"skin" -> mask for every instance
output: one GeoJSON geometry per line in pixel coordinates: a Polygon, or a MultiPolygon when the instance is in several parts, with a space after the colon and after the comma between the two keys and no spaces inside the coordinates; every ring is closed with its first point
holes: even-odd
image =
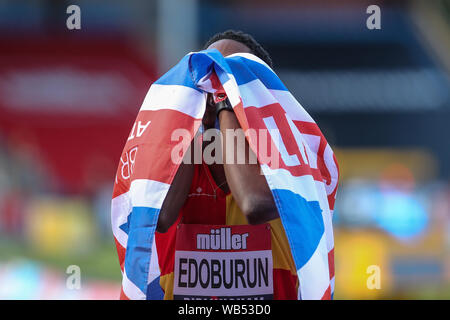
{"type": "MultiPolygon", "coordinates": [[[[261,224],[279,217],[272,195],[264,176],[260,174],[260,164],[248,164],[248,156],[245,164],[213,164],[208,167],[217,185],[221,187],[226,192],[231,191],[236,202],[250,224],[261,224]]],[[[159,216],[157,227],[158,232],[166,232],[176,220],[182,207],[186,200],[193,179],[194,165],[182,163],[175,177],[162,206],[159,216]]],[[[211,44],[208,49],[214,48],[221,52],[224,57],[236,53],[251,53],[250,49],[242,43],[233,40],[223,39],[211,44]]],[[[240,125],[234,113],[227,111],[222,111],[219,116],[220,129],[224,138],[223,143],[223,156],[226,160],[226,148],[227,142],[225,130],[230,129],[239,129],[240,125]]],[[[215,118],[215,108],[210,97],[208,97],[206,110],[202,121],[205,129],[214,128],[215,118]]],[[[234,155],[244,151],[247,156],[252,152],[246,140],[244,146],[234,143],[234,155]]]]}

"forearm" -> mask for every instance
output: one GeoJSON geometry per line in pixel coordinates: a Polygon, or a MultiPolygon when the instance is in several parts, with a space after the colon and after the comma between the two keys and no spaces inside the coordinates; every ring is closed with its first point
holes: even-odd
{"type": "Polygon", "coordinates": [[[222,111],[219,115],[220,128],[223,136],[223,149],[224,169],[228,185],[235,200],[240,208],[246,216],[249,223],[254,224],[264,223],[271,220],[279,217],[278,212],[272,194],[264,176],[260,172],[260,167],[259,163],[251,163],[251,158],[250,153],[256,159],[245,138],[235,114],[228,111],[222,111]],[[244,140],[244,143],[236,143],[236,141],[232,141],[230,136],[227,137],[227,130],[239,130],[240,138],[244,140]],[[243,164],[236,163],[239,154],[245,154],[245,160],[243,164]],[[233,158],[228,154],[233,151],[233,158]]]}
{"type": "MultiPolygon", "coordinates": [[[[160,210],[156,231],[163,233],[165,232],[174,224],[178,217],[179,213],[187,198],[191,186],[194,173],[194,165],[191,160],[189,163],[182,162],[175,176],[160,210]]],[[[187,152],[191,152],[191,148],[189,148],[187,152]]]]}

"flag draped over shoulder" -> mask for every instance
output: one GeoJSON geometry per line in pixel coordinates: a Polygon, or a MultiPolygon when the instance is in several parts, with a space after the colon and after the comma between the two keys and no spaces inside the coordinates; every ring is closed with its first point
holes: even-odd
{"type": "MultiPolygon", "coordinates": [[[[172,134],[180,128],[192,138],[198,130],[206,107],[206,94],[218,90],[224,90],[230,101],[243,130],[256,130],[267,129],[276,153],[276,162],[263,156],[259,139],[251,135],[247,136],[250,146],[257,156],[275,201],[289,243],[299,279],[298,299],[331,299],[334,291],[334,247],[332,223],[332,216],[338,181],[338,165],[332,150],[315,122],[287,89],[272,69],[256,56],[246,53],[235,54],[224,58],[216,49],[189,54],[150,87],[124,148],[116,174],[112,203],[112,227],[123,277],[121,299],[163,299],[163,293],[159,283],[160,272],[154,235],[160,210],[179,165],[172,160],[174,150],[180,150],[180,136],[172,134]]],[[[191,141],[191,138],[184,140],[182,150],[186,150],[191,141]]]]}

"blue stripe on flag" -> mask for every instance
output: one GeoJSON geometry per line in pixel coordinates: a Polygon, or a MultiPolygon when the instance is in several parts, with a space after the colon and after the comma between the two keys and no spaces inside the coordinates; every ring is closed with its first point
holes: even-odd
{"type": "Polygon", "coordinates": [[[193,81],[191,73],[188,66],[189,64],[190,55],[186,55],[179,63],[172,68],[160,78],[154,82],[154,84],[167,85],[179,85],[189,87],[201,92],[201,90],[197,88],[193,81]]]}
{"type": "Polygon", "coordinates": [[[193,54],[190,61],[190,69],[192,74],[193,80],[196,84],[197,82],[211,71],[214,63],[216,67],[216,71],[222,83],[226,82],[228,80],[228,76],[225,78],[220,78],[220,74],[226,74],[231,72],[231,71],[224,58],[220,52],[216,49],[210,49],[208,50],[204,50],[198,53],[193,54]]]}
{"type": "Polygon", "coordinates": [[[147,300],[163,300],[164,296],[164,293],[160,285],[160,277],[156,277],[148,286],[147,291],[147,300]]]}
{"type": "Polygon", "coordinates": [[[299,195],[288,190],[280,189],[272,189],[280,215],[291,249],[297,270],[299,269],[309,260],[316,249],[324,232],[324,225],[322,215],[322,211],[319,205],[318,201],[308,201],[299,195]]]}
{"type": "Polygon", "coordinates": [[[217,72],[223,84],[228,79],[222,78],[227,74],[232,73],[236,79],[238,85],[244,84],[257,79],[261,80],[264,85],[269,89],[283,90],[287,91],[287,89],[275,73],[261,63],[239,56],[224,58],[215,48],[184,56],[182,60],[154,83],[164,85],[180,85],[192,88],[201,92],[201,90],[197,88],[196,83],[203,77],[210,72],[213,65],[226,72],[217,72]]]}
{"type": "Polygon", "coordinates": [[[152,243],[154,234],[155,233],[159,209],[143,207],[133,207],[132,213],[130,214],[129,225],[129,230],[125,261],[125,268],[127,276],[142,292],[146,294],[152,243]]]}
{"type": "Polygon", "coordinates": [[[128,235],[129,231],[129,227],[131,214],[130,213],[127,217],[127,222],[126,222],[118,227],[121,229],[122,230],[128,235]]]}
{"type": "Polygon", "coordinates": [[[269,89],[281,90],[288,91],[282,82],[274,72],[264,65],[258,62],[238,56],[233,56],[235,57],[225,58],[229,65],[238,85],[241,85],[257,79],[258,79],[269,89]]]}

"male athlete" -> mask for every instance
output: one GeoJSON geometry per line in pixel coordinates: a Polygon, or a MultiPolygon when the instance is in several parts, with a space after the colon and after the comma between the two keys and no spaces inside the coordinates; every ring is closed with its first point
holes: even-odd
{"type": "MultiPolygon", "coordinates": [[[[244,164],[229,163],[208,165],[204,163],[200,164],[182,163],[179,168],[161,208],[157,225],[156,244],[161,272],[160,284],[164,292],[164,299],[174,299],[174,284],[182,278],[175,279],[175,246],[178,227],[183,224],[236,226],[237,225],[258,225],[266,223],[270,224],[270,235],[273,264],[273,299],[297,299],[298,280],[295,267],[287,239],[271,192],[264,176],[260,172],[260,164],[249,161],[249,155],[244,164]]],[[[250,53],[258,57],[272,68],[271,56],[250,35],[237,31],[230,30],[214,35],[205,45],[205,49],[217,49],[224,57],[237,53],[250,53]]],[[[219,102],[210,94],[203,120],[203,130],[215,128],[217,121],[223,136],[223,159],[226,159],[227,145],[226,129],[238,130],[240,126],[235,114],[225,99],[219,102]]],[[[248,155],[252,152],[246,140],[245,144],[233,143],[234,155],[243,154],[248,155]]],[[[239,274],[242,282],[250,276],[239,274]]],[[[186,277],[188,271],[180,269],[186,277]]],[[[183,282],[179,282],[177,286],[187,285],[183,282]]],[[[238,282],[237,275],[230,274],[238,282]]],[[[209,142],[203,142],[204,149],[209,142]]],[[[198,295],[202,295],[200,285],[198,295]]]]}

